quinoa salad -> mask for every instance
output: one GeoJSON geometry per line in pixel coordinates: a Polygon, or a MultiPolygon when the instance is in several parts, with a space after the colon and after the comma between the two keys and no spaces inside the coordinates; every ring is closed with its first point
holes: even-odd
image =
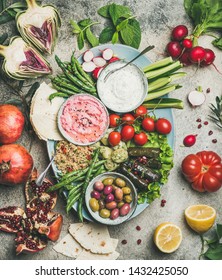
{"type": "Polygon", "coordinates": [[[56,143],[56,149],[55,162],[57,167],[62,174],[65,174],[72,171],[79,170],[83,169],[89,166],[94,148],[91,146],[78,146],[63,140],[56,143]]]}

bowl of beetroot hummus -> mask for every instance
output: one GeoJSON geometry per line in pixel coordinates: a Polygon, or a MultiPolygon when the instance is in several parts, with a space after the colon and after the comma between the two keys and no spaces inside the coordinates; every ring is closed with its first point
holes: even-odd
{"type": "Polygon", "coordinates": [[[58,113],[58,126],[61,133],[68,141],[74,144],[83,146],[93,144],[100,140],[106,132],[109,126],[109,115],[107,110],[103,103],[100,100],[93,96],[88,94],[76,94],[67,99],[63,104],[60,109],[58,113]]]}

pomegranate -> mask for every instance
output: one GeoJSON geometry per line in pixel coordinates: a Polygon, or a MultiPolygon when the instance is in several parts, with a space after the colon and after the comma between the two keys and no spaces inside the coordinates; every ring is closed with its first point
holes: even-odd
{"type": "Polygon", "coordinates": [[[33,167],[33,159],[32,157],[24,147],[18,144],[7,144],[9,145],[4,145],[0,147],[0,184],[9,185],[13,185],[20,184],[26,182],[30,174],[33,167]]]}
{"type": "Polygon", "coordinates": [[[0,143],[3,144],[10,144],[16,142],[20,137],[22,133],[24,127],[25,121],[25,119],[22,113],[16,106],[7,104],[2,104],[4,105],[0,105],[0,143]]]}
{"type": "Polygon", "coordinates": [[[57,197],[56,193],[49,193],[44,192],[53,184],[47,179],[44,180],[43,184],[39,187],[34,183],[37,176],[37,170],[34,168],[28,181],[25,188],[26,203],[26,207],[25,211],[18,207],[7,207],[0,209],[0,230],[7,232],[17,233],[15,240],[16,244],[16,254],[25,253],[34,253],[44,249],[47,245],[47,240],[55,241],[59,239],[63,221],[63,217],[59,214],[51,211],[55,206],[57,197]]]}

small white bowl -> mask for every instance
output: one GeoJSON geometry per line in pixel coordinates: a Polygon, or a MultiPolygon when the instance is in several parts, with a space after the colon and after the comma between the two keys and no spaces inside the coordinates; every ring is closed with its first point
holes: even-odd
{"type": "Polygon", "coordinates": [[[99,99],[89,94],[83,93],[79,94],[76,94],[68,98],[62,105],[59,110],[57,117],[57,121],[59,130],[65,139],[72,143],[76,145],[82,146],[86,146],[91,145],[99,141],[106,133],[109,126],[109,114],[106,107],[104,105],[99,99]],[[64,109],[67,105],[70,99],[74,99],[82,96],[86,96],[92,99],[98,103],[103,109],[105,113],[106,117],[106,119],[104,119],[105,125],[103,133],[94,141],[84,142],[84,143],[76,141],[71,137],[63,127],[61,121],[61,117],[63,113],[64,109]]]}
{"type": "Polygon", "coordinates": [[[98,96],[108,109],[118,113],[126,113],[134,110],[143,103],[148,92],[148,81],[143,71],[133,63],[130,64],[124,68],[116,71],[107,77],[107,76],[112,70],[117,69],[125,65],[127,62],[120,60],[111,63],[106,66],[101,72],[98,78],[97,83],[97,88],[98,96]]]}

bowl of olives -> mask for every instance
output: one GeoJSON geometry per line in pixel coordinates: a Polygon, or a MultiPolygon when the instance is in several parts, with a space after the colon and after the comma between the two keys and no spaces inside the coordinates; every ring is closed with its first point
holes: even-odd
{"type": "Polygon", "coordinates": [[[137,192],[135,187],[131,181],[126,177],[120,173],[112,172],[107,172],[97,176],[92,180],[88,186],[86,191],[85,200],[86,206],[89,212],[93,219],[103,224],[110,225],[116,225],[124,222],[129,219],[134,212],[136,208],[137,204],[137,192]]]}

